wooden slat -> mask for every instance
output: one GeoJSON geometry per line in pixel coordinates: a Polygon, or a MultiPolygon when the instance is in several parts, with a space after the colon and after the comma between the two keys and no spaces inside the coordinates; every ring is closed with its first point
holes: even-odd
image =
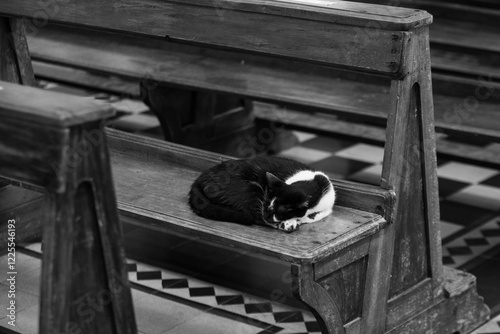
{"type": "MultiPolygon", "coordinates": [[[[429,24],[433,19],[430,15],[422,11],[345,2],[323,3],[323,7],[274,1],[225,1],[208,3],[195,0],[181,2],[153,0],[87,1],[70,0],[47,18],[54,22],[61,22],[159,37],[174,41],[236,49],[362,70],[399,78],[406,70],[401,66],[403,50],[408,36],[404,31],[415,27],[429,24]]],[[[0,9],[0,14],[36,17],[41,10],[35,1],[4,0],[0,9]]]]}
{"type": "Polygon", "coordinates": [[[432,277],[434,297],[441,293],[442,271],[441,242],[439,235],[439,207],[438,184],[434,126],[434,114],[431,77],[428,27],[419,30],[412,40],[411,55],[408,60],[412,69],[411,74],[401,81],[391,81],[391,104],[387,126],[387,134],[381,180],[381,188],[394,190],[398,197],[394,211],[396,224],[391,226],[395,231],[395,243],[389,296],[391,297],[403,292],[427,277],[432,277]]]}
{"type": "MultiPolygon", "coordinates": [[[[305,72],[299,69],[265,63],[259,59],[252,58],[242,62],[247,57],[215,52],[204,56],[199,54],[199,50],[190,48],[176,48],[173,44],[156,42],[145,49],[144,42],[131,38],[125,39],[117,36],[102,34],[97,35],[81,30],[63,32],[55,28],[42,31],[37,35],[29,38],[29,44],[34,58],[93,71],[99,71],[137,80],[153,80],[170,83],[174,85],[237,95],[294,107],[301,110],[310,110],[341,114],[353,118],[385,123],[389,101],[388,86],[378,83],[341,79],[326,71],[322,73],[309,68],[305,72]]],[[[482,101],[476,108],[465,110],[463,97],[440,94],[436,94],[434,99],[435,107],[436,130],[447,133],[482,137],[489,140],[500,141],[500,119],[498,116],[498,104],[488,100],[482,101]]],[[[474,87],[470,93],[474,98],[474,87]]]]}
{"type": "Polygon", "coordinates": [[[14,50],[16,55],[21,83],[28,86],[35,86],[35,79],[30,55],[27,44],[26,37],[26,33],[23,20],[13,18],[9,20],[11,25],[12,33],[11,38],[14,50]]]}
{"type": "Polygon", "coordinates": [[[324,221],[302,226],[299,231],[289,234],[261,226],[250,227],[238,224],[208,220],[196,216],[188,206],[187,197],[191,184],[200,172],[191,162],[193,153],[199,152],[197,164],[204,164],[203,154],[210,158],[205,161],[205,168],[211,165],[217,156],[190,149],[185,153],[183,147],[179,146],[175,153],[166,149],[175,145],[147,139],[151,146],[143,148],[142,155],[132,147],[134,141],[141,137],[128,135],[130,144],[117,138],[113,139],[115,132],[120,138],[126,136],[115,131],[109,131],[114,180],[121,214],[135,219],[137,223],[146,224],[153,229],[186,233],[194,237],[200,237],[206,240],[240,248],[292,262],[310,261],[336,252],[376,232],[387,223],[380,215],[339,206],[334,207],[334,213],[324,221]],[[178,159],[159,158],[166,155],[176,155],[178,159]]]}
{"type": "Polygon", "coordinates": [[[47,91],[36,88],[22,86],[15,84],[0,81],[0,117],[6,119],[29,122],[36,124],[60,127],[66,127],[93,121],[110,117],[114,115],[114,111],[109,105],[91,100],[60,93],[47,91]]]}
{"type": "Polygon", "coordinates": [[[107,73],[103,73],[95,71],[91,71],[65,66],[38,61],[32,61],[34,70],[38,78],[48,79],[79,86],[91,87],[98,90],[102,90],[119,94],[122,96],[139,97],[140,93],[139,79],[131,79],[114,75],[107,73]]]}
{"type": "MultiPolygon", "coordinates": [[[[179,165],[189,165],[189,168],[199,173],[217,164],[232,158],[228,156],[220,155],[197,149],[162,141],[155,140],[145,137],[133,135],[118,130],[108,129],[110,136],[110,144],[116,151],[127,152],[136,156],[140,156],[144,161],[163,161],[179,165]]],[[[392,222],[391,210],[395,200],[395,195],[392,191],[382,189],[379,187],[344,180],[332,179],[334,185],[338,196],[337,203],[339,205],[384,216],[387,222],[392,222]]]]}
{"type": "MultiPolygon", "coordinates": [[[[63,191],[65,175],[59,172],[65,169],[71,164],[77,163],[77,160],[71,160],[71,163],[68,162],[68,156],[64,150],[68,143],[69,138],[68,129],[50,128],[42,128],[39,124],[28,121],[23,122],[13,121],[3,115],[0,124],[0,175],[7,178],[57,191],[63,191]]],[[[72,159],[78,159],[78,154],[72,156],[72,159]]],[[[2,91],[0,91],[0,102],[2,95],[2,91]]]]}
{"type": "Polygon", "coordinates": [[[431,31],[431,41],[434,43],[439,43],[447,45],[455,45],[461,47],[476,48],[474,49],[489,51],[500,52],[500,42],[498,38],[500,32],[500,28],[494,29],[478,25],[473,22],[467,22],[448,19],[440,18],[438,24],[432,26],[431,31]]]}
{"type": "MultiPolygon", "coordinates": [[[[260,16],[265,15],[280,17],[284,17],[365,27],[368,24],[378,23],[388,30],[408,30],[432,23],[432,17],[424,11],[399,7],[382,6],[345,1],[339,2],[334,2],[327,0],[304,1],[296,0],[280,0],[276,1],[262,0],[249,1],[233,0],[216,1],[190,0],[182,1],[182,6],[176,1],[135,0],[102,2],[93,0],[83,3],[76,0],[68,0],[62,7],[50,16],[50,20],[75,24],[83,21],[85,25],[91,26],[93,22],[98,22],[96,27],[105,28],[112,26],[121,31],[153,35],[157,35],[163,30],[169,28],[180,28],[179,18],[173,14],[182,12],[181,8],[191,7],[194,11],[191,17],[203,12],[209,13],[213,16],[221,15],[223,17],[233,12],[249,13],[260,16]],[[119,22],[134,17],[133,14],[147,14],[142,22],[119,22]],[[172,18],[170,22],[164,18],[172,18]],[[116,21],[117,16],[122,19],[116,21]]],[[[24,0],[16,1],[4,0],[0,12],[5,15],[22,16],[33,18],[39,18],[40,5],[34,0],[24,0]]],[[[202,23],[186,20],[185,27],[202,23]]]]}
{"type": "MultiPolygon", "coordinates": [[[[294,110],[279,108],[274,105],[262,103],[254,103],[254,113],[258,121],[271,122],[276,126],[284,126],[288,129],[315,133],[325,136],[342,136],[358,140],[369,143],[375,143],[380,144],[385,142],[386,136],[386,132],[384,128],[363,124],[357,124],[352,122],[340,120],[332,116],[318,113],[310,114],[294,110]]],[[[478,150],[478,146],[472,144],[468,144],[446,140],[445,136],[441,135],[438,139],[436,143],[438,153],[462,161],[477,163],[487,166],[496,166],[500,165],[500,156],[497,151],[492,150],[487,147],[478,150]]],[[[480,133],[475,137],[481,137],[480,133]]],[[[463,131],[459,134],[463,135],[463,131]]]]}

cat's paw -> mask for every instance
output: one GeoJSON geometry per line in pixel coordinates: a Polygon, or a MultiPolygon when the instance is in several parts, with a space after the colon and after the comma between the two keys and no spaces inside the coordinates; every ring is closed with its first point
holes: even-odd
{"type": "Polygon", "coordinates": [[[279,222],[278,229],[288,232],[292,232],[298,229],[300,225],[300,220],[296,219],[289,219],[291,220],[284,221],[280,223],[279,222]]]}

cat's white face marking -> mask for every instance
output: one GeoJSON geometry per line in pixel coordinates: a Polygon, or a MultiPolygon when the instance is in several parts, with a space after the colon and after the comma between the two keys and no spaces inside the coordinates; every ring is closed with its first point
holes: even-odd
{"type": "Polygon", "coordinates": [[[316,175],[320,173],[324,174],[320,172],[315,172],[308,170],[304,170],[295,174],[286,180],[285,183],[289,185],[296,182],[303,181],[313,180],[316,175]]]}
{"type": "Polygon", "coordinates": [[[269,210],[272,210],[274,207],[274,203],[276,199],[276,197],[272,199],[269,206],[269,210]]]}
{"type": "MultiPolygon", "coordinates": [[[[321,220],[331,214],[333,205],[334,205],[336,198],[336,194],[334,189],[331,183],[327,192],[323,194],[323,195],[319,202],[313,207],[307,210],[306,214],[302,217],[298,218],[298,224],[312,223],[321,220]]],[[[328,179],[327,175],[323,173],[318,171],[313,171],[305,170],[297,173],[285,181],[289,185],[296,182],[313,180],[317,175],[321,175],[328,179]]]]}

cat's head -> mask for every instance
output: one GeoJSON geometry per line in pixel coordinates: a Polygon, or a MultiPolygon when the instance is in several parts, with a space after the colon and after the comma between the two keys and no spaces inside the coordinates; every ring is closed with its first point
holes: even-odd
{"type": "Polygon", "coordinates": [[[301,189],[296,186],[287,184],[279,179],[268,171],[266,174],[267,184],[267,200],[263,207],[265,220],[273,223],[285,221],[289,219],[303,217],[306,213],[310,206],[310,202],[311,196],[307,194],[301,189]]]}

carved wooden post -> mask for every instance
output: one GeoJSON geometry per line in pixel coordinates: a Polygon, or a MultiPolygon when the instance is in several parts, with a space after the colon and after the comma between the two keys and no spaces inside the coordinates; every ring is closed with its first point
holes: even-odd
{"type": "Polygon", "coordinates": [[[395,238],[392,272],[389,297],[394,298],[418,284],[428,284],[435,298],[441,293],[442,274],[441,243],[438,225],[439,216],[438,186],[434,126],[434,121],[429,52],[428,27],[422,27],[403,35],[406,52],[402,55],[404,72],[402,80],[392,80],[391,87],[389,116],[387,124],[387,134],[381,186],[386,189],[393,189],[396,194],[395,222],[393,226],[395,238]]]}
{"type": "Polygon", "coordinates": [[[86,333],[132,333],[136,331],[134,314],[128,282],[122,240],[122,232],[118,217],[109,157],[103,123],[101,121],[70,127],[69,132],[67,158],[52,165],[56,171],[62,189],[51,194],[51,211],[45,225],[43,239],[44,243],[43,256],[40,333],[52,333],[56,330],[61,333],[70,330],[80,330],[86,333]]]}
{"type": "MultiPolygon", "coordinates": [[[[40,320],[40,333],[66,333],[80,331],[87,333],[136,333],[136,327],[122,241],[122,230],[119,222],[106,138],[102,119],[112,116],[115,112],[107,106],[78,98],[0,81],[0,134],[0,176],[46,189],[48,194],[44,220],[40,320]]],[[[12,79],[18,79],[24,76],[15,76],[17,61],[8,64],[3,74],[12,79]]]]}
{"type": "Polygon", "coordinates": [[[0,80],[17,83],[30,86],[34,86],[36,84],[25,34],[25,29],[23,19],[0,17],[0,80]]]}

